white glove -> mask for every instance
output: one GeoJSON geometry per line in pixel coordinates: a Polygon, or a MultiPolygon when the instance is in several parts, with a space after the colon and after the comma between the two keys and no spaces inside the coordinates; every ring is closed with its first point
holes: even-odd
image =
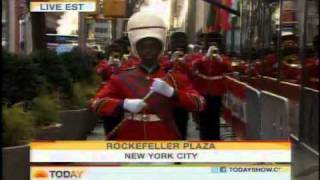
{"type": "Polygon", "coordinates": [[[140,112],[146,105],[146,103],[141,99],[125,99],[124,101],[123,108],[129,111],[129,112],[136,113],[140,112]]]}
{"type": "Polygon", "coordinates": [[[172,56],[170,60],[172,62],[179,61],[183,61],[183,57],[181,56],[183,56],[183,52],[179,51],[175,51],[172,56]]]}
{"type": "Polygon", "coordinates": [[[215,46],[210,46],[207,52],[206,56],[209,57],[210,57],[214,54],[218,54],[218,48],[215,46]]]}
{"type": "Polygon", "coordinates": [[[221,62],[223,61],[222,57],[220,56],[218,52],[220,50],[215,46],[210,46],[210,47],[206,55],[206,57],[210,58],[211,60],[215,60],[221,62]]]}
{"type": "Polygon", "coordinates": [[[116,58],[113,58],[111,57],[108,63],[110,65],[115,65],[119,67],[120,65],[120,59],[116,58]]]}
{"type": "Polygon", "coordinates": [[[163,80],[159,78],[155,78],[153,83],[151,87],[150,86],[150,90],[153,92],[156,92],[164,96],[168,97],[172,97],[174,93],[174,88],[172,87],[164,81],[163,80]]]}

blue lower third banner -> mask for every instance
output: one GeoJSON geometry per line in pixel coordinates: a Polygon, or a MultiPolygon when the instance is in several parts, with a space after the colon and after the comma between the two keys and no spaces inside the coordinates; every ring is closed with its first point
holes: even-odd
{"type": "Polygon", "coordinates": [[[31,179],[73,179],[98,180],[102,179],[115,180],[141,179],[164,180],[211,180],[213,179],[224,180],[290,180],[291,169],[289,165],[278,165],[276,164],[268,165],[196,165],[179,164],[181,165],[168,164],[122,165],[116,166],[50,166],[35,166],[31,167],[31,179]]]}

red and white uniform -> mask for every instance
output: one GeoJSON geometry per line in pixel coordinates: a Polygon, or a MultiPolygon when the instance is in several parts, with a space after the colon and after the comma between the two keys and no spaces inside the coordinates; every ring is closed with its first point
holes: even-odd
{"type": "Polygon", "coordinates": [[[205,103],[204,99],[193,89],[191,84],[186,76],[177,72],[169,73],[169,76],[160,66],[151,73],[148,73],[141,67],[124,71],[117,75],[112,76],[110,80],[90,102],[99,101],[99,103],[91,103],[96,105],[95,106],[91,106],[92,110],[103,116],[115,116],[126,111],[122,108],[125,98],[134,99],[138,98],[141,99],[148,93],[154,78],[161,78],[173,87],[175,88],[175,97],[169,98],[163,96],[155,93],[149,97],[146,101],[148,105],[146,109],[140,114],[125,113],[125,120],[121,127],[117,130],[116,137],[117,140],[169,140],[180,139],[180,137],[175,124],[172,111],[175,107],[180,106],[190,111],[200,111],[204,109],[205,103]],[[151,122],[145,122],[138,119],[144,115],[158,118],[158,120],[151,122]]]}
{"type": "MultiPolygon", "coordinates": [[[[193,89],[191,84],[186,76],[178,72],[169,73],[164,70],[160,59],[158,64],[153,62],[154,67],[146,67],[142,64],[134,68],[122,71],[118,74],[111,76],[110,80],[103,87],[90,102],[91,109],[98,114],[104,116],[113,116],[124,115],[124,119],[120,125],[115,134],[115,139],[120,140],[175,140],[182,139],[176,125],[173,110],[178,107],[182,107],[189,111],[200,111],[204,109],[205,103],[204,99],[198,92],[193,89]]],[[[159,40],[163,45],[160,53],[164,51],[164,47],[166,38],[166,26],[162,18],[153,14],[145,12],[138,12],[131,17],[128,22],[127,29],[132,51],[134,55],[138,56],[136,45],[139,41],[145,38],[153,38],[159,40]]],[[[131,60],[132,61],[141,62],[139,59],[131,60]]]]}
{"type": "Polygon", "coordinates": [[[213,60],[210,58],[206,57],[196,62],[193,67],[193,84],[195,89],[199,91],[202,95],[217,96],[222,96],[225,90],[225,87],[223,79],[223,74],[231,72],[231,67],[227,60],[213,60]]]}

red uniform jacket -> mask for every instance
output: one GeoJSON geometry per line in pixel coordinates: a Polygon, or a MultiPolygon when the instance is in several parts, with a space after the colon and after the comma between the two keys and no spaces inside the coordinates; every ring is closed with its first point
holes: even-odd
{"type": "Polygon", "coordinates": [[[306,80],[307,86],[315,89],[319,89],[319,74],[320,76],[319,67],[319,59],[316,57],[311,57],[313,58],[306,59],[305,62],[306,76],[307,76],[306,80]]]}
{"type": "Polygon", "coordinates": [[[172,68],[169,56],[165,55],[162,55],[160,58],[160,66],[166,71],[167,71],[172,68]]]}
{"type": "MultiPolygon", "coordinates": [[[[121,66],[121,69],[126,69],[135,67],[139,65],[140,63],[140,59],[138,57],[134,56],[130,55],[132,56],[127,57],[129,58],[123,62],[121,66]]],[[[160,57],[160,65],[166,69],[170,66],[170,61],[168,57],[164,55],[160,57]]]]}
{"type": "Polygon", "coordinates": [[[188,76],[189,79],[192,79],[192,65],[199,60],[200,60],[204,57],[201,55],[201,56],[198,54],[189,54],[185,56],[183,61],[180,61],[170,62],[170,70],[173,71],[177,71],[182,73],[188,76]]]}
{"type": "Polygon", "coordinates": [[[107,82],[110,78],[112,74],[114,74],[118,73],[120,68],[116,66],[111,65],[110,66],[106,60],[103,60],[96,66],[96,70],[97,74],[101,76],[103,81],[107,82]]]}
{"type": "Polygon", "coordinates": [[[171,66],[170,70],[172,71],[176,71],[184,74],[188,76],[189,77],[191,70],[190,72],[190,68],[186,62],[182,61],[177,61],[169,63],[172,64],[169,66],[171,66]]]}
{"type": "Polygon", "coordinates": [[[173,111],[174,107],[180,106],[190,111],[199,111],[204,109],[205,103],[204,98],[198,94],[198,92],[193,89],[186,76],[176,72],[172,73],[166,73],[160,66],[151,73],[149,75],[140,65],[139,67],[122,72],[117,75],[112,76],[110,80],[96,96],[90,101],[92,102],[91,106],[92,110],[101,115],[111,116],[124,112],[123,105],[123,101],[127,98],[132,99],[137,98],[141,99],[148,93],[153,81],[152,78],[161,78],[175,88],[175,93],[174,97],[170,98],[165,97],[156,93],[152,94],[146,101],[148,105],[142,114],[155,114],[159,116],[161,120],[154,122],[146,122],[134,120],[127,116],[118,130],[116,134],[116,140],[171,140],[180,139],[179,133],[177,130],[173,116],[173,111]]]}
{"type": "Polygon", "coordinates": [[[103,74],[103,71],[107,68],[108,64],[107,60],[103,59],[105,60],[102,60],[97,64],[96,69],[96,73],[100,75],[102,72],[103,74]]]}
{"type": "Polygon", "coordinates": [[[222,96],[225,90],[225,87],[223,79],[223,74],[231,72],[231,68],[230,64],[226,61],[211,60],[210,58],[205,58],[201,60],[196,62],[193,67],[194,78],[193,79],[193,84],[196,90],[197,90],[203,95],[218,96],[222,96]]]}
{"type": "Polygon", "coordinates": [[[251,76],[257,76],[262,75],[263,67],[263,66],[262,62],[258,60],[259,61],[257,61],[251,65],[251,66],[246,69],[248,69],[248,73],[247,74],[251,76]]]}
{"type": "Polygon", "coordinates": [[[302,72],[302,67],[300,66],[291,66],[286,64],[282,64],[280,70],[283,77],[285,81],[286,81],[298,84],[299,83],[300,83],[302,72]]]}
{"type": "Polygon", "coordinates": [[[273,53],[272,54],[268,54],[265,58],[265,61],[263,65],[263,75],[276,78],[277,76],[278,69],[277,54],[273,53]]]}
{"type": "Polygon", "coordinates": [[[186,59],[186,63],[188,64],[190,71],[192,68],[193,64],[197,62],[199,60],[203,59],[204,55],[201,53],[193,53],[189,55],[187,55],[186,59]]]}
{"type": "Polygon", "coordinates": [[[135,56],[131,55],[128,57],[128,58],[123,60],[121,65],[121,69],[126,69],[134,67],[136,67],[140,62],[139,58],[135,56]]]}
{"type": "Polygon", "coordinates": [[[242,61],[237,64],[235,65],[232,65],[231,70],[232,68],[232,72],[237,72],[242,75],[246,75],[247,73],[248,68],[248,64],[246,62],[242,61]]]}

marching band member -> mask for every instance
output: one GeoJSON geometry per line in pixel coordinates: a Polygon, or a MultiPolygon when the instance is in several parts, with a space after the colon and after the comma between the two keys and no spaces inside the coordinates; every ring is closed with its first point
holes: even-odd
{"type": "MultiPolygon", "coordinates": [[[[120,48],[117,44],[111,44],[107,49],[108,61],[105,59],[101,60],[99,64],[97,65],[96,70],[97,74],[101,76],[102,80],[101,84],[96,94],[98,94],[103,90],[103,86],[106,85],[112,75],[117,74],[120,72],[121,64],[122,52],[120,48]]],[[[120,114],[119,116],[101,116],[100,118],[102,119],[104,128],[105,134],[108,134],[119,122],[121,118],[120,114]]]]}
{"type": "MultiPolygon", "coordinates": [[[[182,73],[189,77],[190,73],[190,69],[187,64],[186,59],[188,47],[187,36],[185,33],[181,32],[173,32],[170,38],[169,49],[171,53],[170,64],[170,72],[175,72],[182,73]]],[[[189,112],[186,109],[179,107],[174,110],[174,117],[178,128],[181,133],[182,139],[186,139],[187,132],[187,128],[189,116],[189,112]]]]}
{"type": "Polygon", "coordinates": [[[158,16],[144,12],[140,12],[133,15],[129,20],[127,30],[133,53],[140,59],[140,63],[137,67],[122,71],[118,74],[111,77],[108,83],[104,86],[102,91],[93,98],[90,103],[92,110],[101,115],[114,116],[120,114],[125,114],[123,119],[107,138],[114,136],[116,140],[177,140],[182,138],[176,126],[173,116],[173,109],[179,106],[191,111],[199,111],[204,109],[205,105],[204,99],[191,86],[186,76],[178,72],[166,73],[160,65],[159,58],[164,50],[165,46],[166,32],[166,27],[164,21],[158,16]]]}
{"type": "Polygon", "coordinates": [[[194,79],[193,83],[195,88],[205,97],[207,104],[207,109],[199,114],[200,120],[200,136],[201,140],[220,140],[220,112],[222,101],[222,96],[225,90],[223,75],[231,71],[231,66],[219,55],[217,46],[211,46],[208,51],[206,57],[201,60],[196,62],[193,67],[194,79]]]}
{"type": "Polygon", "coordinates": [[[98,75],[102,78],[103,84],[104,84],[110,79],[111,75],[119,72],[119,69],[121,65],[121,61],[122,55],[121,50],[119,46],[115,44],[113,44],[108,47],[108,60],[104,59],[100,61],[98,65],[96,67],[96,71],[98,75]]]}

